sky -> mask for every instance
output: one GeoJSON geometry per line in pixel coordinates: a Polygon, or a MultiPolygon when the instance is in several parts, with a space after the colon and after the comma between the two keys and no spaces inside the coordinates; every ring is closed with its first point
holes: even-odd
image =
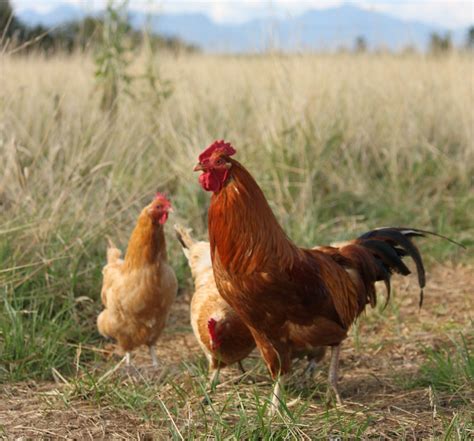
{"type": "MultiPolygon", "coordinates": [[[[215,0],[129,0],[130,9],[149,10],[157,12],[200,12],[204,13],[216,21],[222,23],[244,22],[253,18],[273,16],[297,15],[311,9],[319,9],[338,6],[344,3],[349,3],[362,8],[383,12],[407,20],[415,20],[439,25],[452,29],[470,26],[474,23],[474,0],[348,0],[215,0]]],[[[73,4],[90,10],[101,9],[106,4],[106,0],[11,0],[16,9],[31,9],[43,12],[65,3],[73,4]]]]}

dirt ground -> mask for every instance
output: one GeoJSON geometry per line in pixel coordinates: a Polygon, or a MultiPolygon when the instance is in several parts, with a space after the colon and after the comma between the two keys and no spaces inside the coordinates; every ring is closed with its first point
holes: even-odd
{"type": "MultiPolygon", "coordinates": [[[[456,418],[466,422],[464,434],[453,432],[453,438],[474,439],[473,425],[474,391],[468,387],[458,393],[444,390],[435,391],[428,385],[406,386],[411,377],[415,378],[426,358],[426,347],[433,348],[448,346],[463,333],[472,351],[474,304],[474,267],[444,264],[433,267],[428,273],[424,307],[419,311],[415,277],[401,279],[396,276],[394,306],[389,306],[383,315],[380,309],[367,312],[343,347],[341,358],[341,376],[340,387],[345,405],[337,413],[357,422],[371,415],[362,438],[375,437],[385,439],[432,439],[446,433],[446,421],[457,422],[456,418]]],[[[165,428],[173,423],[145,418],[139,413],[105,400],[86,399],[66,393],[73,382],[58,375],[57,382],[30,382],[2,385],[0,405],[0,434],[9,439],[51,438],[84,439],[116,438],[125,439],[169,439],[171,433],[165,428]]],[[[175,305],[170,326],[158,345],[158,355],[165,370],[175,372],[184,389],[189,375],[180,362],[200,356],[198,345],[189,331],[188,306],[189,296],[181,296],[175,305]]],[[[310,400],[305,414],[310,421],[318,421],[327,411],[321,400],[307,395],[295,376],[289,386],[288,401],[310,400]]],[[[253,365],[258,367],[250,369],[249,376],[256,375],[256,384],[262,384],[265,393],[270,390],[271,384],[258,360],[258,353],[253,353],[246,366],[253,365]]],[[[225,397],[232,379],[238,375],[237,370],[231,369],[224,373],[222,381],[216,392],[216,398],[225,397]]],[[[328,360],[327,356],[315,378],[319,388],[324,391],[328,360]]],[[[183,407],[183,419],[189,418],[185,413],[190,412],[202,397],[189,395],[189,405],[183,407]]],[[[137,365],[149,363],[144,349],[133,357],[137,365]]],[[[163,400],[172,397],[173,390],[168,385],[159,393],[163,400]]],[[[98,368],[105,372],[114,364],[111,359],[98,368]]],[[[319,438],[316,432],[309,431],[311,439],[319,438]]],[[[296,371],[303,369],[302,361],[296,364],[296,371]]],[[[107,345],[103,351],[105,360],[107,353],[107,345]]],[[[250,386],[242,384],[242,390],[250,386]]]]}

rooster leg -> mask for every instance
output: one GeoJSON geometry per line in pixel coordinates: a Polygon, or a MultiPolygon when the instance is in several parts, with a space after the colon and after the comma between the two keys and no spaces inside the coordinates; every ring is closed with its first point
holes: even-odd
{"type": "Polygon", "coordinates": [[[284,382],[285,384],[284,378],[281,374],[275,383],[272,396],[272,400],[270,409],[269,414],[270,417],[273,417],[278,410],[281,402],[282,402],[282,395],[284,388],[284,382]]]}
{"type": "Polygon", "coordinates": [[[246,373],[246,372],[243,366],[242,361],[238,361],[238,365],[239,369],[244,376],[246,373]]]}
{"type": "MultiPolygon", "coordinates": [[[[328,381],[331,387],[336,399],[337,405],[342,405],[342,401],[339,393],[338,386],[338,367],[339,361],[340,345],[331,347],[331,360],[329,370],[328,381]]],[[[328,402],[330,401],[331,393],[330,388],[328,391],[328,402]]]]}
{"type": "Polygon", "coordinates": [[[130,368],[131,364],[131,354],[130,352],[126,352],[124,359],[125,357],[125,364],[127,368],[130,368]]]}
{"type": "Polygon", "coordinates": [[[150,345],[149,348],[149,353],[152,361],[152,365],[154,369],[158,368],[158,360],[155,349],[153,345],[150,345]]]}

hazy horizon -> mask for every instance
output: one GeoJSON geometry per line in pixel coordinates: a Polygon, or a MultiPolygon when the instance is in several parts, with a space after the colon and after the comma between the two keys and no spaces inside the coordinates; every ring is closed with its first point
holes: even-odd
{"type": "MultiPolygon", "coordinates": [[[[345,1],[339,0],[253,1],[249,0],[239,1],[216,0],[212,1],[161,1],[129,0],[129,8],[133,10],[168,13],[203,13],[217,23],[226,24],[242,23],[253,19],[264,18],[293,17],[310,10],[325,9],[342,5],[348,4],[367,10],[385,13],[399,19],[437,25],[450,29],[462,28],[471,25],[474,21],[474,7],[472,1],[458,0],[410,0],[401,2],[393,0],[359,0],[345,1]]],[[[11,0],[17,11],[28,10],[44,13],[62,5],[69,5],[92,11],[103,9],[106,4],[104,0],[11,0]]]]}

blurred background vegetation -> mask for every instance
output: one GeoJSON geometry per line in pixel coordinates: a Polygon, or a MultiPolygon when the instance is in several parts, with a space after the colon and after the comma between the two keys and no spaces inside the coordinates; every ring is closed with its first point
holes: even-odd
{"type": "Polygon", "coordinates": [[[0,5],[0,35],[2,44],[0,50],[6,51],[27,53],[32,50],[50,55],[60,52],[65,53],[71,53],[75,51],[83,51],[105,43],[106,35],[106,30],[111,20],[120,21],[123,44],[130,49],[137,50],[148,44],[155,50],[164,49],[174,52],[194,52],[200,50],[196,47],[187,43],[176,37],[166,37],[132,29],[127,18],[127,2],[109,2],[105,12],[101,17],[93,16],[88,16],[78,21],[72,21],[51,29],[41,25],[30,27],[17,18],[9,0],[1,0],[0,5]]]}
{"type": "MultiPolygon", "coordinates": [[[[29,26],[17,18],[9,0],[1,0],[0,5],[0,34],[3,51],[8,50],[15,52],[20,50],[24,53],[33,50],[51,55],[58,52],[72,53],[77,50],[83,51],[104,43],[105,35],[104,31],[108,26],[107,22],[117,14],[120,18],[124,44],[131,49],[138,50],[145,44],[150,45],[153,50],[165,49],[175,53],[182,52],[188,53],[201,51],[198,46],[188,43],[177,37],[162,36],[152,32],[133,29],[127,14],[128,0],[113,0],[108,2],[104,13],[92,16],[87,16],[82,19],[65,23],[51,29],[41,25],[29,26]]],[[[464,43],[458,47],[453,44],[450,32],[441,33],[433,32],[430,37],[428,51],[433,54],[438,54],[448,53],[453,50],[474,50],[474,25],[467,29],[464,43]]],[[[364,35],[360,35],[354,39],[353,51],[358,53],[367,51],[368,45],[364,35]]],[[[406,46],[402,52],[412,52],[417,50],[412,46],[406,46]]]]}

